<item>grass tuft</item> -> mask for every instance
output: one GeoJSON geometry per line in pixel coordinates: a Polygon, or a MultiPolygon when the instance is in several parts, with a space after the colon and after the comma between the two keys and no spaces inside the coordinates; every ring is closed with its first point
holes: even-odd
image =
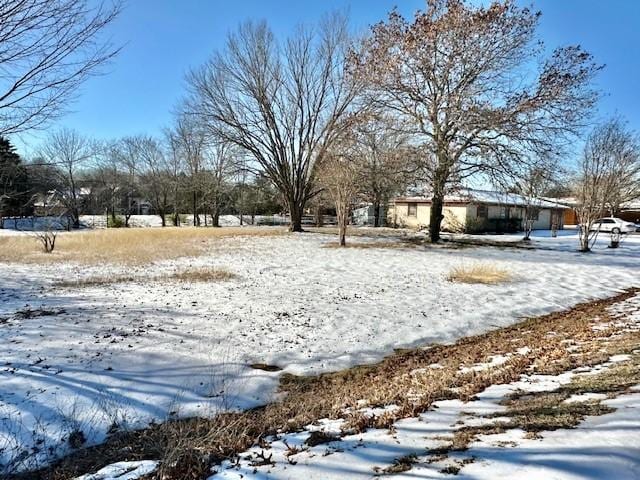
{"type": "Polygon", "coordinates": [[[461,266],[455,267],[448,273],[447,280],[453,282],[479,284],[493,284],[502,283],[511,280],[512,276],[509,271],[493,265],[482,263],[469,266],[461,266]]]}

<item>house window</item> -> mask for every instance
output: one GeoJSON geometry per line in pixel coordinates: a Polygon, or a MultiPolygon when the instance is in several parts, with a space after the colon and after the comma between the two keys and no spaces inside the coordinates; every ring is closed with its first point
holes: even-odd
{"type": "Polygon", "coordinates": [[[488,209],[487,205],[477,205],[477,212],[476,214],[477,218],[481,218],[485,219],[488,218],[488,209]]]}
{"type": "Polygon", "coordinates": [[[502,207],[499,207],[499,218],[504,219],[509,218],[509,207],[504,206],[500,206],[502,207]]]}
{"type": "Polygon", "coordinates": [[[407,215],[411,217],[416,217],[417,215],[417,203],[408,203],[408,211],[407,215]]]}

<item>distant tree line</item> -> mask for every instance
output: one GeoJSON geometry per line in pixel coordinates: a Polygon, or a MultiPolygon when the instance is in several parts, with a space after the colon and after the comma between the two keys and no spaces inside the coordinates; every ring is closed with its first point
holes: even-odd
{"type": "Polygon", "coordinates": [[[0,217],[5,219],[13,217],[65,215],[71,228],[80,227],[80,215],[108,215],[108,225],[127,227],[133,214],[151,213],[159,216],[163,225],[180,225],[184,213],[193,214],[195,225],[218,226],[220,214],[264,215],[278,213],[283,210],[277,191],[264,177],[245,172],[242,165],[242,159],[236,150],[219,143],[203,143],[200,150],[186,155],[174,129],[167,132],[167,137],[161,140],[145,136],[128,137],[112,142],[93,142],[72,130],[60,130],[49,135],[37,154],[30,160],[21,159],[7,138],[0,138],[0,217]]]}

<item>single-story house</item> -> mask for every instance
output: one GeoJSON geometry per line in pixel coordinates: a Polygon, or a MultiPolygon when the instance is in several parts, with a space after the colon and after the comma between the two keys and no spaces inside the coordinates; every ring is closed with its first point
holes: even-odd
{"type": "MultiPolygon", "coordinates": [[[[533,208],[533,230],[550,229],[555,225],[558,230],[564,227],[563,212],[567,207],[558,203],[540,199],[531,199],[515,194],[481,190],[463,189],[445,196],[442,227],[444,231],[477,233],[484,232],[512,232],[522,230],[526,207],[533,208]]],[[[409,228],[426,228],[430,222],[431,198],[426,196],[405,196],[396,198],[389,206],[387,218],[389,224],[409,228]]]]}
{"type": "Polygon", "coordinates": [[[550,202],[555,203],[565,207],[563,211],[563,221],[564,225],[576,225],[579,223],[577,219],[577,210],[578,202],[575,197],[560,197],[556,198],[552,197],[542,197],[542,199],[550,202]]]}

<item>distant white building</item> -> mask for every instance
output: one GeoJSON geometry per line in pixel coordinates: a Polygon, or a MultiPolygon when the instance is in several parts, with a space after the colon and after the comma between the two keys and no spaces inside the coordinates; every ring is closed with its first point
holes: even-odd
{"type": "MultiPolygon", "coordinates": [[[[353,224],[363,226],[375,226],[375,209],[373,205],[366,205],[355,209],[352,212],[352,216],[353,224]]],[[[387,208],[384,206],[379,206],[379,225],[377,226],[382,226],[386,225],[386,214],[387,208]]]]}

